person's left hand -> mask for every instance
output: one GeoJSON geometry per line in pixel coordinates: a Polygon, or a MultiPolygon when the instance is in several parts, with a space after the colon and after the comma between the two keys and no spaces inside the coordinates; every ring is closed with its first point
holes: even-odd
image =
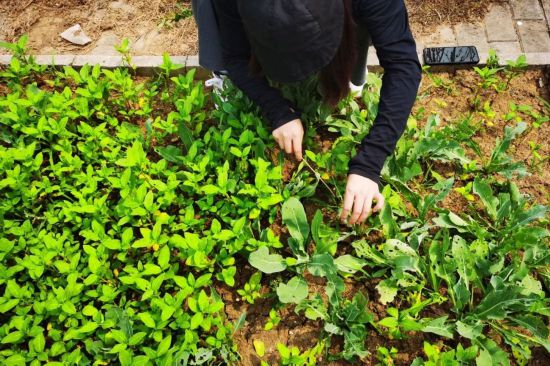
{"type": "Polygon", "coordinates": [[[348,177],[346,189],[344,197],[343,208],[340,219],[345,224],[351,212],[351,217],[348,224],[352,225],[358,223],[362,223],[370,216],[372,212],[378,212],[384,207],[384,196],[379,192],[379,188],[377,183],[370,179],[356,174],[350,174],[348,177]],[[373,201],[376,201],[376,207],[372,208],[373,201]]]}

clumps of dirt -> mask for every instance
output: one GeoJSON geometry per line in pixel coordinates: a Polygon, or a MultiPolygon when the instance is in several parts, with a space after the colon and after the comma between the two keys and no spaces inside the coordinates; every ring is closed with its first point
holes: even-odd
{"type": "Polygon", "coordinates": [[[540,347],[539,347],[532,350],[532,358],[529,362],[529,366],[545,366],[550,365],[550,353],[547,352],[544,348],[540,347]]]}
{"type": "Polygon", "coordinates": [[[269,279],[266,275],[262,280],[261,298],[256,300],[254,304],[250,304],[240,298],[235,290],[243,287],[255,270],[244,261],[238,264],[239,271],[236,276],[236,284],[232,289],[223,284],[216,284],[216,290],[223,299],[225,306],[225,313],[229,322],[234,323],[240,318],[242,314],[246,312],[246,321],[244,327],[236,331],[233,338],[238,348],[241,359],[238,365],[259,365],[260,361],[253,344],[254,340],[263,341],[266,347],[266,355],[261,359],[271,364],[277,364],[278,357],[277,344],[281,343],[287,346],[295,346],[303,350],[313,347],[320,338],[322,327],[322,323],[309,320],[303,316],[295,313],[293,306],[287,306],[278,310],[278,315],[281,319],[280,323],[271,330],[264,330],[265,325],[269,319],[270,310],[274,308],[277,302],[275,296],[270,295],[269,279]]]}
{"type": "MultiPolygon", "coordinates": [[[[70,0],[66,1],[50,0],[29,0],[23,1],[5,0],[0,3],[0,38],[12,43],[25,34],[29,35],[29,52],[35,54],[85,54],[92,53],[115,54],[114,45],[119,44],[124,38],[128,38],[134,55],[159,55],[166,52],[172,55],[185,55],[196,54],[198,37],[194,18],[190,16],[177,22],[173,21],[175,14],[185,8],[190,8],[190,1],[156,0],[120,0],[116,1],[104,0],[70,0]],[[74,45],[62,39],[58,34],[74,24],[80,24],[85,33],[94,41],[86,46],[74,45]]],[[[6,53],[1,49],[0,53],[6,53]]]]}
{"type": "Polygon", "coordinates": [[[498,4],[507,3],[507,0],[405,0],[409,14],[412,28],[425,33],[433,29],[442,24],[448,24],[453,25],[462,22],[470,22],[483,19],[491,4],[498,4]]]}
{"type": "MultiPolygon", "coordinates": [[[[481,163],[489,159],[498,139],[503,139],[505,126],[514,126],[515,121],[506,121],[505,117],[511,110],[510,103],[520,106],[530,106],[535,113],[541,116],[548,116],[549,112],[544,103],[550,99],[550,93],[547,82],[548,70],[527,70],[511,81],[508,89],[504,92],[482,91],[480,95],[483,101],[487,101],[495,117],[490,118],[478,111],[473,110],[471,102],[466,96],[474,94],[480,80],[478,75],[470,70],[458,70],[453,72],[433,74],[437,78],[443,80],[446,87],[435,87],[428,77],[424,77],[419,94],[419,98],[413,109],[413,115],[423,112],[424,117],[418,122],[422,126],[429,114],[438,114],[441,118],[441,126],[454,124],[466,118],[472,117],[471,123],[481,123],[481,128],[472,138],[479,146],[483,158],[479,158],[471,151],[467,149],[467,155],[481,163]]],[[[550,127],[548,122],[536,127],[534,117],[522,113],[521,117],[528,125],[528,129],[514,140],[507,154],[515,161],[521,161],[526,165],[529,173],[526,177],[514,179],[521,191],[531,196],[534,201],[546,205],[550,204],[550,161],[546,160],[533,165],[531,143],[540,147],[538,152],[543,158],[550,155],[550,146],[547,142],[550,138],[550,127]]],[[[455,192],[444,201],[444,206],[456,212],[461,212],[467,203],[455,192]]]]}

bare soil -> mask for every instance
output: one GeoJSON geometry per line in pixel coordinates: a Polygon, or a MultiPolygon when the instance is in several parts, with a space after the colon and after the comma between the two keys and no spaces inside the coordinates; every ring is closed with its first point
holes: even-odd
{"type": "MultiPolygon", "coordinates": [[[[484,160],[488,159],[495,146],[497,139],[502,139],[505,126],[513,126],[514,122],[507,121],[503,118],[510,110],[510,103],[531,106],[536,113],[542,116],[548,116],[549,111],[544,108],[544,100],[550,100],[550,93],[548,87],[547,70],[528,70],[512,81],[508,90],[502,93],[490,92],[482,92],[483,100],[488,100],[495,116],[492,120],[479,113],[473,113],[473,122],[482,124],[481,130],[474,136],[474,140],[480,147],[484,160]]],[[[513,141],[508,154],[516,161],[523,161],[528,167],[529,176],[515,180],[521,191],[528,194],[537,202],[546,205],[550,204],[550,162],[548,158],[550,154],[550,146],[547,141],[550,137],[549,123],[545,123],[539,128],[534,127],[533,123],[536,119],[522,114],[522,118],[529,126],[526,132],[513,141]],[[547,160],[539,163],[534,161],[530,143],[540,145],[539,154],[547,160]]],[[[468,99],[473,95],[480,80],[477,74],[469,70],[459,70],[451,73],[438,73],[436,77],[441,77],[450,86],[446,89],[434,87],[432,82],[428,78],[424,78],[419,93],[420,97],[413,110],[414,114],[424,107],[426,114],[439,114],[442,120],[442,125],[455,123],[467,117],[474,112],[468,99]]],[[[445,201],[454,212],[461,212],[467,203],[465,199],[454,191],[445,201]]],[[[469,152],[470,157],[474,157],[473,152],[469,152]]]]}
{"type": "MultiPolygon", "coordinates": [[[[24,34],[30,34],[29,50],[35,54],[62,54],[115,53],[113,46],[127,37],[133,46],[132,53],[136,55],[158,55],[166,52],[171,55],[195,55],[198,50],[198,36],[196,26],[192,16],[173,22],[175,14],[186,8],[190,10],[190,0],[23,0],[2,0],[0,4],[0,40],[13,42],[24,34]],[[74,45],[62,39],[59,34],[74,24],[80,24],[86,34],[92,39],[91,43],[85,46],[74,45]]],[[[490,4],[506,2],[506,0],[406,0],[413,32],[418,37],[431,34],[441,24],[451,25],[461,22],[475,22],[482,19],[489,9],[490,4]]]]}
{"type": "MultiPolygon", "coordinates": [[[[128,38],[133,47],[132,55],[160,55],[166,52],[172,55],[189,55],[198,53],[197,43],[198,37],[193,16],[174,22],[175,13],[186,7],[190,9],[190,0],[181,1],[171,0],[123,0],[117,1],[99,0],[3,0],[0,3],[0,38],[12,43],[24,34],[29,34],[29,51],[35,54],[79,54],[116,52],[113,45],[121,42],[124,38],[128,38]],[[74,45],[62,39],[59,34],[75,24],[80,24],[85,33],[92,39],[91,43],[85,46],[74,45]]],[[[1,49],[0,53],[6,53],[1,49]]]]}
{"type": "Polygon", "coordinates": [[[491,4],[507,3],[507,0],[405,0],[409,14],[411,25],[414,29],[427,31],[432,30],[439,25],[444,24],[453,25],[462,22],[471,22],[482,19],[488,11],[491,4]]]}

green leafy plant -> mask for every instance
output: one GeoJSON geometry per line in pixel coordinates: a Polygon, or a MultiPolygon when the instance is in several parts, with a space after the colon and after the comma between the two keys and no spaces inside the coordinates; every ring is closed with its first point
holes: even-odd
{"type": "Polygon", "coordinates": [[[268,331],[274,328],[280,323],[281,319],[276,310],[275,309],[271,309],[269,313],[269,319],[264,326],[264,330],[268,331]]]}
{"type": "Polygon", "coordinates": [[[324,348],[324,344],[321,342],[316,345],[316,346],[301,353],[298,347],[291,347],[289,348],[283,344],[279,343],[278,342],[277,347],[280,357],[280,364],[283,365],[296,366],[300,365],[309,366],[313,366],[317,364],[317,359],[320,355],[324,348]]]}
{"type": "Polygon", "coordinates": [[[391,366],[395,364],[395,356],[397,355],[398,351],[395,347],[391,347],[391,349],[386,348],[386,347],[381,346],[377,348],[377,356],[378,364],[376,365],[385,366],[391,366]]]}
{"type": "MultiPolygon", "coordinates": [[[[263,329],[288,326],[282,315],[293,309],[303,322],[320,330],[316,346],[303,352],[294,345],[280,345],[278,358],[255,337],[256,354],[282,364],[301,365],[343,359],[353,362],[391,364],[400,358],[394,349],[379,347],[376,354],[369,354],[368,342],[373,333],[397,346],[413,336],[431,340],[424,347],[425,359],[415,359],[414,365],[528,364],[535,356],[534,348],[549,350],[547,322],[550,257],[548,253],[548,208],[520,190],[526,168],[512,157],[511,144],[523,147],[520,137],[528,128],[545,129],[547,103],[521,103],[505,90],[523,71],[522,59],[495,73],[498,62],[480,70],[476,110],[453,121],[448,115],[430,115],[424,107],[417,108],[383,171],[385,207],[364,226],[347,227],[336,224],[350,156],[376,120],[382,78],[370,72],[367,85],[359,99],[345,98],[334,110],[323,104],[315,78],[282,89],[287,97],[303,107],[303,121],[309,128],[304,141],[306,159],[295,167],[271,152],[275,145],[257,107],[227,80],[221,93],[208,94],[192,70],[185,72],[166,55],[158,77],[136,79],[128,68],[102,69],[99,65],[53,69],[39,65],[25,52],[26,36],[14,44],[1,44],[15,54],[10,63],[0,68],[0,289],[0,363],[8,365],[79,365],[102,364],[141,365],[232,365],[241,362],[235,339],[247,324],[247,303],[237,319],[229,319],[226,310],[228,295],[239,295],[250,304],[265,296],[271,309],[263,329]],[[501,121],[493,101],[509,94],[511,100],[504,120],[510,124],[489,155],[475,142],[492,131],[478,120],[501,121]],[[249,265],[260,272],[239,271],[249,265]],[[466,199],[454,201],[453,191],[466,199]]],[[[446,90],[446,78],[433,72],[433,82],[446,90]]],[[[529,147],[543,158],[543,149],[534,144],[529,147]]],[[[420,98],[434,96],[431,87],[420,98]]]]}
{"type": "Polygon", "coordinates": [[[122,40],[122,41],[119,45],[115,45],[115,49],[122,57],[122,61],[123,65],[128,66],[135,70],[135,65],[133,65],[130,50],[129,40],[126,38],[122,40]]]}
{"type": "Polygon", "coordinates": [[[243,299],[251,304],[254,304],[255,300],[261,296],[260,289],[261,291],[261,286],[260,282],[262,276],[260,272],[256,272],[250,277],[249,281],[245,284],[243,289],[236,290],[237,292],[243,299]]]}

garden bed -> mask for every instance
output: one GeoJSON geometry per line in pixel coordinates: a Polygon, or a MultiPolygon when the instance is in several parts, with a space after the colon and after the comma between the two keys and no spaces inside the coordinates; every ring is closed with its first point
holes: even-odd
{"type": "Polygon", "coordinates": [[[0,70],[0,363],[16,365],[44,362],[81,365],[96,363],[131,365],[213,364],[268,365],[377,365],[472,364],[548,364],[548,227],[548,91],[545,70],[527,70],[520,60],[508,68],[489,67],[445,73],[425,72],[419,96],[401,141],[382,173],[387,206],[363,226],[347,227],[337,221],[350,156],[375,119],[381,76],[370,73],[367,88],[360,99],[342,101],[335,111],[321,105],[314,80],[282,90],[303,109],[307,164],[287,159],[277,149],[256,108],[240,92],[229,85],[221,97],[206,92],[201,82],[193,80],[193,72],[169,77],[177,67],[167,60],[155,78],[134,78],[128,69],[101,70],[98,66],[52,70],[26,61],[21,46],[10,66],[0,70]]]}
{"type": "MultiPolygon", "coordinates": [[[[275,330],[265,331],[263,326],[270,320],[269,313],[277,301],[273,299],[267,299],[251,305],[242,300],[238,295],[224,287],[220,290],[227,305],[229,319],[236,321],[243,312],[247,313],[249,322],[237,335],[236,339],[244,365],[258,365],[260,360],[253,346],[253,340],[262,340],[268,347],[267,360],[274,365],[278,359],[276,343],[290,344],[303,349],[314,347],[322,332],[323,325],[319,322],[314,322],[296,314],[292,308],[281,309],[281,322],[275,330]]],[[[510,123],[505,116],[510,113],[510,102],[522,107],[527,114],[521,116],[533,123],[548,121],[550,111],[544,101],[550,97],[547,75],[544,70],[530,70],[513,80],[505,93],[486,91],[485,96],[491,100],[491,109],[486,112],[474,113],[472,122],[481,124],[483,132],[477,133],[473,140],[480,146],[484,158],[489,157],[497,139],[502,139],[504,127],[510,123]]],[[[419,127],[424,127],[425,117],[430,114],[442,116],[442,125],[451,125],[473,112],[467,96],[471,96],[480,80],[479,75],[471,70],[458,70],[451,72],[441,72],[425,75],[412,115],[419,115],[419,127]]],[[[550,147],[546,142],[549,138],[550,129],[547,122],[543,122],[547,127],[531,129],[513,142],[510,151],[513,161],[523,161],[534,174],[515,181],[522,191],[530,195],[535,202],[550,206],[550,166],[547,158],[550,154],[550,147]],[[533,157],[533,147],[537,147],[535,152],[544,158],[544,162],[533,157]]],[[[423,347],[425,342],[455,347],[456,343],[426,333],[414,333],[406,340],[392,340],[371,329],[366,337],[366,348],[375,356],[379,347],[395,347],[399,352],[394,356],[396,365],[408,365],[417,357],[424,356],[423,347]]],[[[472,208],[468,200],[456,190],[452,190],[440,205],[453,212],[469,212],[472,208]]],[[[369,280],[364,283],[353,281],[346,281],[347,298],[359,291],[364,292],[372,301],[380,297],[375,288],[379,280],[369,280]]],[[[448,304],[429,306],[422,314],[431,317],[442,316],[451,312],[448,304]]],[[[529,365],[545,365],[550,362],[550,355],[541,348],[537,348],[529,365]]],[[[369,303],[369,309],[378,320],[387,315],[386,307],[375,300],[369,303]]],[[[310,294],[322,291],[324,284],[310,275],[310,294]]],[[[244,275],[241,279],[241,287],[245,284],[254,268],[243,262],[244,275]]],[[[292,176],[292,172],[298,165],[292,161],[287,161],[283,170],[287,172],[287,181],[292,176]]],[[[317,202],[306,207],[307,217],[311,219],[316,209],[324,207],[317,202]]],[[[333,145],[335,137],[320,137],[318,144],[325,147],[333,145]]],[[[440,165],[437,170],[449,176],[457,175],[450,166],[440,165]]],[[[353,365],[353,362],[335,361],[320,363],[330,365],[353,365]]],[[[323,209],[325,217],[337,221],[337,214],[323,209]]],[[[376,234],[369,236],[371,243],[380,243],[384,240],[376,234]]],[[[372,356],[362,364],[377,365],[380,361],[372,356]]],[[[325,200],[331,199],[326,192],[321,192],[318,199],[325,200]]],[[[464,187],[464,182],[456,181],[455,189],[464,187]]],[[[269,294],[269,286],[264,286],[261,293],[269,294]]],[[[415,208],[410,207],[413,216],[415,208]]],[[[280,227],[280,221],[273,226],[280,227]]],[[[284,229],[282,234],[289,235],[284,229]]],[[[471,156],[476,155],[470,151],[471,156]]]]}

